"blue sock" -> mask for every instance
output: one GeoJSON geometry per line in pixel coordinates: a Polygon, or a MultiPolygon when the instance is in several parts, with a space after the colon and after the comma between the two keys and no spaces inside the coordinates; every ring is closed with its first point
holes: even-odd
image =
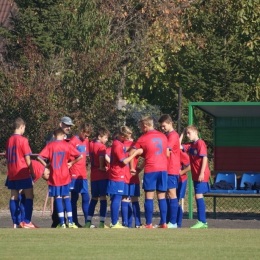
{"type": "Polygon", "coordinates": [[[176,224],[177,220],[177,215],[179,203],[178,205],[178,199],[176,198],[174,199],[170,199],[170,221],[172,224],[176,224]]]}
{"type": "Polygon", "coordinates": [[[72,208],[70,198],[64,198],[64,203],[66,214],[67,214],[68,222],[71,223],[73,222],[72,213],[72,208]]]}
{"type": "Polygon", "coordinates": [[[89,206],[89,202],[90,198],[88,193],[83,193],[81,194],[82,196],[82,208],[85,220],[85,224],[87,221],[88,212],[89,206]]]}
{"type": "Polygon", "coordinates": [[[10,200],[9,203],[9,205],[11,216],[13,223],[13,224],[17,224],[18,222],[18,215],[19,211],[18,210],[19,204],[18,200],[10,200]]]}
{"type": "Polygon", "coordinates": [[[144,208],[145,208],[145,212],[146,224],[149,225],[152,223],[153,209],[153,199],[145,199],[144,208]]]}
{"type": "Polygon", "coordinates": [[[20,206],[20,210],[21,222],[25,220],[25,201],[26,199],[25,194],[21,194],[20,206]]]}
{"type": "Polygon", "coordinates": [[[20,193],[19,192],[18,199],[18,204],[17,215],[16,224],[18,225],[22,222],[21,219],[21,207],[20,206],[22,197],[20,193]]]}
{"type": "Polygon", "coordinates": [[[121,195],[116,194],[111,196],[111,203],[110,207],[111,215],[111,221],[112,225],[115,225],[118,221],[119,215],[120,203],[122,199],[122,195],[121,195]]]}
{"type": "Polygon", "coordinates": [[[89,206],[87,220],[89,222],[91,222],[92,218],[94,214],[95,208],[98,201],[98,200],[91,199],[89,206]]]}
{"type": "Polygon", "coordinates": [[[64,210],[62,198],[55,198],[56,207],[58,215],[60,221],[60,225],[63,225],[65,223],[64,216],[64,210]]]}
{"type": "Polygon", "coordinates": [[[25,217],[24,222],[27,223],[27,224],[31,222],[31,220],[33,209],[33,200],[31,199],[26,199],[25,202],[25,217]]]}
{"type": "Polygon", "coordinates": [[[170,221],[170,199],[166,199],[167,208],[166,223],[169,223],[170,221]]]}
{"type": "Polygon", "coordinates": [[[165,197],[164,199],[159,199],[158,201],[160,212],[160,217],[161,219],[159,224],[163,224],[166,223],[167,206],[167,205],[165,197]]]}
{"type": "Polygon", "coordinates": [[[128,208],[129,202],[123,201],[121,203],[121,209],[122,221],[122,225],[127,227],[128,225],[128,208]]]}
{"type": "Polygon", "coordinates": [[[80,195],[76,192],[71,192],[71,200],[72,214],[72,218],[74,223],[78,224],[77,209],[77,203],[79,196],[80,195]]]}
{"type": "Polygon", "coordinates": [[[178,206],[177,221],[177,225],[180,229],[182,226],[183,213],[181,205],[178,206]]]}
{"type": "Polygon", "coordinates": [[[135,225],[137,226],[141,226],[141,222],[140,211],[140,206],[138,201],[136,201],[132,203],[133,212],[135,219],[135,225]]]}
{"type": "Polygon", "coordinates": [[[128,208],[128,228],[132,228],[132,224],[133,218],[132,219],[133,213],[132,206],[130,202],[129,201],[128,208]]]}
{"type": "Polygon", "coordinates": [[[204,223],[206,223],[206,210],[205,203],[203,198],[199,198],[201,199],[196,199],[197,205],[198,220],[204,223]]]}
{"type": "Polygon", "coordinates": [[[100,200],[100,222],[103,222],[104,224],[105,220],[107,211],[107,200],[100,200]]]}

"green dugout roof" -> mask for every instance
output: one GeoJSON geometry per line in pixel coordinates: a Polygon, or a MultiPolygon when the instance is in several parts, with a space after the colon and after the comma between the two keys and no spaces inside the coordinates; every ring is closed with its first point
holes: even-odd
{"type": "Polygon", "coordinates": [[[195,107],[210,115],[214,117],[260,117],[260,102],[190,102],[189,105],[189,110],[191,110],[195,107]]]}

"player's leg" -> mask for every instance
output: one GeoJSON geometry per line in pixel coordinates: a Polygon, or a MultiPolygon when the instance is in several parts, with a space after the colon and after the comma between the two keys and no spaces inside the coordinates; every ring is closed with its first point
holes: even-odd
{"type": "Polygon", "coordinates": [[[141,220],[140,207],[138,197],[134,196],[132,198],[131,196],[132,206],[133,213],[135,220],[135,227],[139,228],[141,225],[141,220]]]}
{"type": "Polygon", "coordinates": [[[19,199],[20,215],[20,222],[23,222],[25,219],[25,202],[26,198],[24,193],[22,190],[19,194],[19,199]]]}
{"type": "Polygon", "coordinates": [[[19,227],[18,221],[19,207],[18,197],[19,195],[19,190],[17,190],[11,189],[11,194],[9,203],[9,207],[11,216],[13,223],[13,228],[15,228],[19,227]]]}
{"type": "Polygon", "coordinates": [[[167,228],[166,220],[167,210],[166,196],[167,186],[167,182],[168,176],[167,171],[162,171],[157,173],[156,186],[156,190],[158,202],[160,213],[160,222],[158,227],[161,228],[167,228]]]}
{"type": "Polygon", "coordinates": [[[73,221],[77,226],[78,224],[77,208],[77,202],[79,197],[79,193],[76,191],[71,191],[71,201],[72,213],[72,217],[73,221]]]}
{"type": "Polygon", "coordinates": [[[60,196],[56,196],[54,202],[56,206],[56,211],[59,218],[59,224],[55,227],[59,227],[66,228],[65,221],[65,216],[64,211],[63,200],[61,196],[59,195],[60,196]]]}
{"type": "Polygon", "coordinates": [[[86,179],[82,180],[81,181],[82,185],[80,190],[79,192],[81,193],[82,199],[82,209],[84,216],[85,224],[87,223],[87,219],[89,206],[90,198],[88,188],[88,180],[86,179]]]}
{"type": "Polygon", "coordinates": [[[67,215],[68,221],[68,227],[71,228],[78,228],[78,227],[73,221],[72,214],[72,210],[71,201],[69,195],[65,196],[63,196],[64,203],[65,209],[67,215]]]}
{"type": "Polygon", "coordinates": [[[131,199],[131,201],[132,203],[128,205],[132,208],[130,209],[129,210],[129,219],[128,221],[130,226],[132,227],[132,219],[134,215],[135,221],[135,227],[139,227],[141,226],[140,209],[138,198],[140,197],[140,184],[135,183],[131,183],[129,187],[129,196],[131,199]],[[131,212],[131,216],[130,214],[131,212]]]}
{"type": "Polygon", "coordinates": [[[105,228],[105,222],[107,211],[107,195],[106,197],[107,186],[108,180],[106,179],[107,180],[102,180],[98,181],[98,185],[100,197],[99,196],[100,202],[100,221],[99,228],[105,228]]]}
{"type": "Polygon", "coordinates": [[[129,209],[130,203],[131,201],[128,196],[123,196],[122,199],[121,204],[121,208],[122,224],[123,226],[128,227],[128,226],[129,212],[130,214],[129,209]]]}
{"type": "Polygon", "coordinates": [[[203,194],[209,190],[209,186],[207,182],[195,182],[194,180],[194,184],[195,196],[197,206],[198,222],[190,228],[208,228],[208,225],[206,219],[206,206],[204,200],[203,194]]]}
{"type": "Polygon", "coordinates": [[[185,181],[179,181],[178,186],[177,192],[177,196],[179,203],[177,217],[177,225],[180,229],[182,226],[183,214],[183,210],[181,204],[181,200],[185,198],[187,184],[187,180],[183,180],[185,181]]]}

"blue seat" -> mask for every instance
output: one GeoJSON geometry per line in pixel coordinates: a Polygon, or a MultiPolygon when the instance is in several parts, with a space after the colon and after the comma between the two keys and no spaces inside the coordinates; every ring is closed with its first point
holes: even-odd
{"type": "Polygon", "coordinates": [[[260,174],[258,173],[252,172],[248,172],[250,173],[243,173],[242,177],[241,178],[241,182],[239,188],[240,189],[233,192],[236,193],[249,194],[253,194],[257,193],[257,190],[244,190],[245,184],[245,182],[251,183],[253,186],[255,183],[256,182],[260,182],[260,174]]]}
{"type": "Polygon", "coordinates": [[[225,181],[234,185],[234,190],[228,190],[220,189],[216,190],[210,189],[209,193],[233,193],[233,192],[237,187],[237,178],[235,173],[231,172],[220,172],[222,173],[217,173],[215,183],[222,181],[225,181]]]}

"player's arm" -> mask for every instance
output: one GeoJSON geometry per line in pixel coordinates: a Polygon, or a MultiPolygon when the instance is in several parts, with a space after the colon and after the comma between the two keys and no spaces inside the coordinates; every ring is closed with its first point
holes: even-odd
{"type": "Polygon", "coordinates": [[[183,138],[186,133],[186,127],[181,134],[179,138],[180,146],[181,151],[183,148],[182,144],[183,138]]]}
{"type": "Polygon", "coordinates": [[[107,171],[106,170],[105,166],[104,168],[105,160],[104,156],[99,156],[99,170],[103,171],[107,171]]]}
{"type": "Polygon", "coordinates": [[[200,174],[198,180],[200,182],[202,182],[204,179],[204,174],[207,164],[208,160],[207,156],[203,156],[202,160],[202,164],[200,174]]]}
{"type": "Polygon", "coordinates": [[[110,158],[106,153],[105,157],[105,161],[108,163],[110,163],[110,158]]]}
{"type": "Polygon", "coordinates": [[[83,157],[81,154],[80,156],[78,156],[75,160],[68,162],[68,168],[69,168],[74,164],[81,160],[83,157]]]}
{"type": "Polygon", "coordinates": [[[25,156],[25,160],[28,167],[30,171],[30,173],[32,177],[33,180],[34,178],[35,180],[36,176],[34,172],[34,169],[33,169],[30,157],[30,155],[26,155],[28,156],[25,156]]]}
{"type": "Polygon", "coordinates": [[[42,158],[38,156],[37,159],[45,168],[47,165],[47,164],[42,158]]]}
{"type": "Polygon", "coordinates": [[[188,166],[184,168],[184,169],[180,171],[180,175],[183,175],[190,171],[191,168],[189,164],[188,166]]]}
{"type": "Polygon", "coordinates": [[[129,163],[130,163],[130,169],[133,169],[134,167],[134,162],[131,160],[138,155],[141,155],[143,153],[143,149],[140,148],[136,150],[134,149],[131,150],[128,157],[123,160],[123,162],[125,165],[129,163]]]}

